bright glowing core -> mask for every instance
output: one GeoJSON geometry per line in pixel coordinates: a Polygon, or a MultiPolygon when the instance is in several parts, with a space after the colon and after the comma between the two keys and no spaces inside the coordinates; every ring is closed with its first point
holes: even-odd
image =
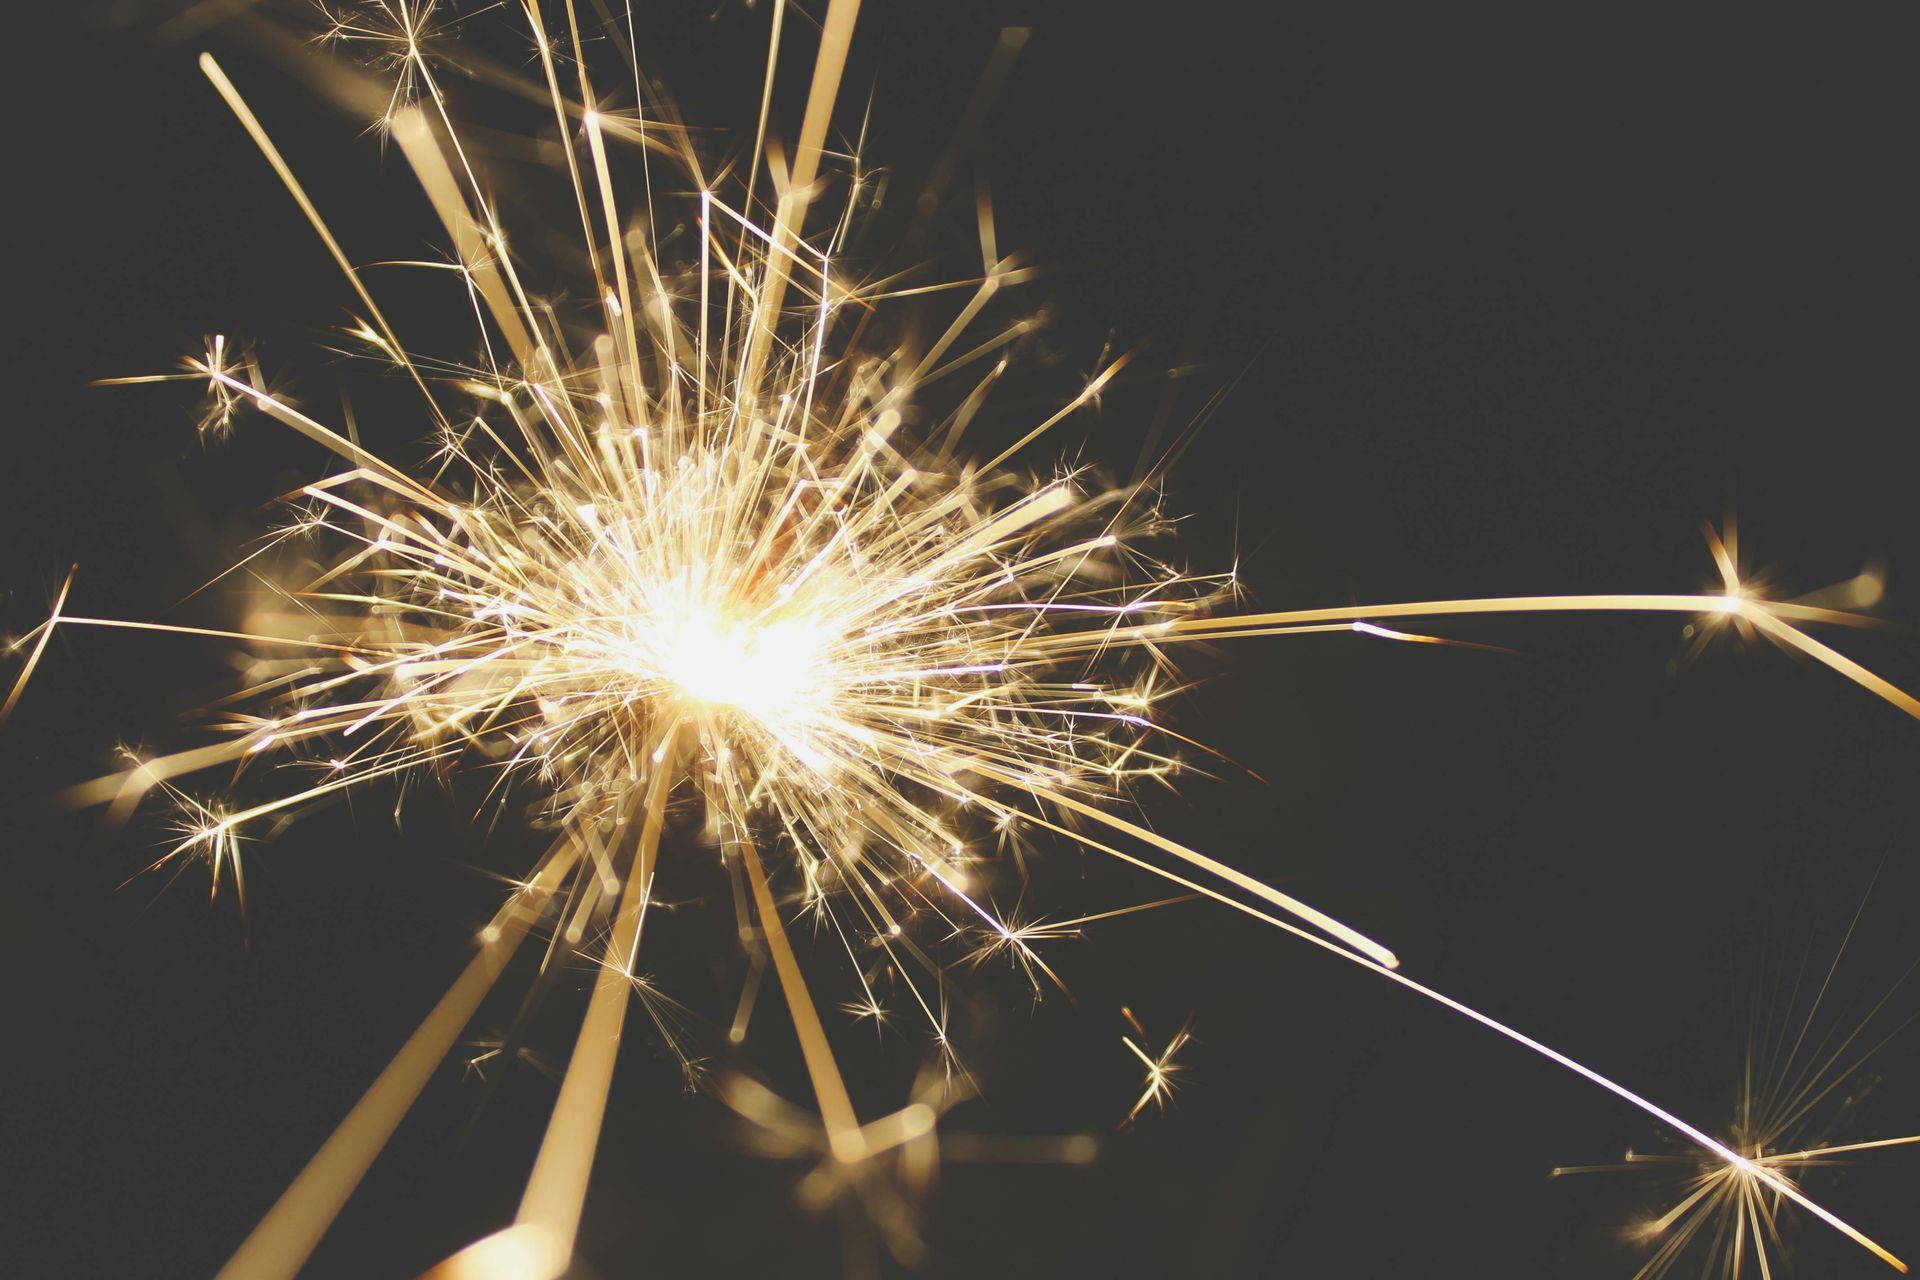
{"type": "Polygon", "coordinates": [[[663,634],[657,636],[661,673],[687,697],[705,703],[738,709],[767,721],[783,720],[804,712],[824,698],[823,663],[827,637],[820,627],[798,617],[764,621],[735,619],[709,607],[693,606],[661,621],[663,634]]]}

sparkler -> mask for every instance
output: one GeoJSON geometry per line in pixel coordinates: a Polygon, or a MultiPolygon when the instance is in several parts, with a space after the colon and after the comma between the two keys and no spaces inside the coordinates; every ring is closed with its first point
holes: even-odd
{"type": "MultiPolygon", "coordinates": [[[[517,87],[549,110],[577,212],[589,315],[543,301],[529,288],[479,159],[456,127],[435,73],[436,4],[386,0],[335,16],[333,39],[373,45],[396,78],[373,107],[443,222],[478,330],[479,359],[458,366],[409,349],[242,93],[209,55],[200,65],[347,277],[362,316],[350,335],[415,385],[438,451],[423,469],[396,464],[269,389],[257,359],[221,337],[177,375],[206,384],[205,430],[223,432],[246,407],[330,450],[343,469],[302,489],[293,518],[257,556],[295,539],[327,548],[323,569],[274,592],[237,631],[125,621],[67,613],[67,593],[17,647],[27,655],[2,711],[12,710],[56,626],[126,627],[240,641],[258,654],[244,688],[219,710],[219,740],[72,787],[63,798],[123,817],[155,788],[182,802],[190,826],[155,868],[202,861],[240,887],[242,836],[325,798],[421,773],[488,775],[496,802],[523,796],[554,838],[479,935],[479,952],[221,1274],[259,1278],[297,1271],[527,934],[552,927],[548,963],[580,951],[597,962],[591,997],[514,1225],[446,1262],[437,1275],[555,1276],[570,1259],[628,1006],[650,989],[635,967],[661,873],[670,806],[698,805],[736,888],[743,937],[777,981],[798,1037],[821,1121],[818,1150],[839,1171],[919,1149],[936,1116],[926,1101],[862,1122],[789,935],[779,883],[795,883],[801,912],[842,942],[857,974],[856,935],[882,950],[952,1071],[964,1072],[946,1038],[945,966],[916,935],[918,920],[1014,960],[1035,986],[1058,981],[1035,947],[1083,922],[1015,924],[995,907],[979,833],[1098,851],[1249,915],[1439,1003],[1603,1086],[1692,1140],[1730,1181],[1795,1201],[1902,1271],[1893,1254],[1803,1195],[1778,1162],[1745,1156],[1601,1074],[1405,975],[1382,942],[1122,813],[1129,787],[1176,777],[1185,741],[1155,720],[1185,643],[1335,631],[1434,643],[1381,620],[1524,612],[1654,611],[1743,629],[1810,656],[1917,718],[1920,701],[1807,633],[1815,625],[1867,626],[1873,619],[1822,603],[1768,600],[1740,578],[1737,545],[1709,532],[1723,584],[1718,594],[1539,596],[1242,613],[1233,574],[1193,575],[1161,557],[1168,525],[1146,484],[1112,485],[1083,469],[1037,478],[1022,469],[1037,442],[1094,402],[1128,361],[1123,355],[984,463],[964,451],[1025,323],[982,337],[975,330],[995,298],[1030,272],[998,249],[989,208],[980,206],[981,276],[944,286],[851,281],[840,265],[868,179],[854,159],[844,207],[807,229],[830,177],[827,138],[858,2],[831,0],[792,157],[776,155],[766,129],[785,6],[776,3],[759,132],[737,196],[640,80],[629,17],[603,31],[633,62],[633,108],[615,110],[591,79],[579,12],[549,30],[541,5],[524,6],[540,79],[517,87]],[[310,784],[243,802],[197,800],[175,780],[216,769],[249,780],[288,760],[317,769],[310,784]],[[698,244],[679,261],[652,231],[659,165],[694,193],[698,244]],[[887,309],[950,287],[969,292],[937,337],[873,338],[887,309]],[[644,219],[631,214],[625,166],[637,157],[645,172],[644,219]],[[763,159],[774,176],[770,202],[756,192],[763,159]]],[[[1164,1098],[1184,1031],[1158,1055],[1128,1040],[1149,1071],[1139,1110],[1164,1098]]],[[[798,1134],[777,1106],[733,1088],[734,1106],[798,1134]]],[[[861,1014],[883,1013],[862,972],[861,1014]]]]}

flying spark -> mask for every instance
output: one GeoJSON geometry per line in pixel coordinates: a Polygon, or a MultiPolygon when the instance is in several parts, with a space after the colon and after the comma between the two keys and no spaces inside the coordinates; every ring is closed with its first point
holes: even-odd
{"type": "Polygon", "coordinates": [[[1553,1176],[1624,1172],[1663,1174],[1678,1184],[1675,1200],[1661,1212],[1631,1224],[1627,1238],[1652,1250],[1632,1280],[1659,1280],[1694,1253],[1705,1257],[1704,1274],[1734,1280],[1751,1271],[1770,1280],[1787,1247],[1784,1208],[1805,1201],[1802,1187],[1808,1172],[1844,1165],[1861,1154],[1920,1144],[1920,1134],[1855,1140],[1835,1139],[1833,1131],[1856,1119],[1868,1087],[1860,1075],[1874,1057],[1914,1021],[1911,1014],[1889,1029],[1878,1019],[1920,963],[1909,967],[1849,1031],[1841,1021],[1821,1022],[1842,961],[1868,903],[1864,897],[1803,1011],[1799,1009],[1808,974],[1804,960],[1784,1002],[1771,1001],[1764,1023],[1757,1012],[1725,1142],[1739,1159],[1715,1159],[1700,1151],[1626,1152],[1622,1163],[1559,1167],[1553,1176]]]}

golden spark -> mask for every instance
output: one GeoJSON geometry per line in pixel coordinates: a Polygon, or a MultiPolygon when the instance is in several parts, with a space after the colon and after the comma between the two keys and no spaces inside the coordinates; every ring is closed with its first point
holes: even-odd
{"type": "MultiPolygon", "coordinates": [[[[373,45],[396,81],[382,90],[337,69],[327,83],[389,132],[448,233],[461,307],[478,319],[477,359],[458,364],[409,349],[241,91],[210,55],[199,64],[345,275],[360,315],[348,335],[414,385],[438,449],[424,468],[396,463],[269,389],[255,361],[221,339],[184,374],[209,386],[215,427],[249,406],[331,452],[342,469],[301,489],[292,536],[324,549],[321,570],[273,587],[241,628],[222,629],[73,615],[60,603],[16,648],[29,652],[4,708],[11,711],[55,627],[124,627],[242,642],[256,655],[243,690],[218,708],[218,739],[69,788],[63,798],[123,817],[149,792],[216,768],[246,785],[276,761],[314,764],[308,785],[233,802],[190,801],[191,825],[161,863],[199,858],[239,886],[239,834],[332,796],[423,773],[491,775],[494,797],[522,797],[553,839],[484,928],[470,963],[220,1274],[232,1280],[290,1276],[298,1270],[528,933],[551,928],[554,953],[592,959],[593,990],[514,1224],[436,1269],[443,1276],[558,1276],[571,1258],[627,1009],[639,997],[672,1044],[670,1009],[636,967],[657,884],[670,805],[700,808],[733,882],[754,985],[770,967],[804,1052],[831,1186],[881,1155],[920,1150],[937,1114],[925,1101],[863,1123],[848,1092],[775,887],[784,877],[861,970],[869,946],[899,978],[898,1017],[920,1018],[947,1061],[945,968],[914,936],[933,928],[1050,977],[1035,947],[1085,922],[1012,924],[992,904],[981,842],[1061,840],[1118,860],[1245,913],[1462,1014],[1607,1089],[1694,1141],[1729,1177],[1798,1203],[1896,1267],[1894,1255],[1805,1196],[1780,1167],[1743,1154],[1605,1076],[1398,971],[1394,953],[1356,928],[1123,814],[1130,785],[1174,778],[1186,743],[1153,718],[1181,644],[1335,631],[1420,642],[1394,620],[1508,613],[1635,611],[1729,620],[1817,660],[1916,717],[1920,701],[1807,633],[1812,625],[1871,625],[1855,611],[1764,598],[1721,545],[1722,589],[1695,595],[1532,596],[1238,613],[1233,574],[1191,575],[1156,551],[1170,531],[1147,484],[1111,485],[1086,468],[1035,473],[1025,460],[1048,433],[1094,405],[1129,359],[1110,359],[1072,397],[984,459],[969,458],[967,436],[1030,321],[980,334],[994,299],[1031,272],[999,249],[989,206],[979,205],[980,276],[928,285],[852,280],[840,265],[867,180],[856,154],[842,175],[827,140],[859,3],[830,0],[795,144],[776,150],[766,126],[785,6],[776,0],[759,129],[743,181],[712,170],[639,73],[629,19],[599,33],[633,63],[631,107],[592,82],[580,17],[569,0],[562,29],[526,2],[534,84],[473,60],[473,73],[540,102],[576,212],[584,306],[545,301],[530,286],[481,159],[456,126],[433,62],[469,56],[433,33],[434,3],[376,3],[336,17],[331,39],[373,45]],[[946,323],[887,338],[886,313],[952,290],[966,299],[946,323]],[[692,206],[692,245],[653,230],[666,172],[692,206]],[[843,177],[847,197],[832,217],[811,217],[843,177]]],[[[1140,1107],[1165,1099],[1184,1032],[1157,1055],[1127,1040],[1150,1073],[1140,1107]]],[[[777,1107],[734,1090],[734,1105],[795,1133],[777,1107]]],[[[864,978],[857,1012],[879,1021],[884,1008],[864,978]]]]}
{"type": "MultiPolygon", "coordinates": [[[[1123,1126],[1132,1123],[1149,1105],[1163,1111],[1174,1093],[1175,1078],[1182,1069],[1175,1059],[1191,1040],[1191,1024],[1182,1027],[1168,1042],[1158,1055],[1149,1054],[1132,1036],[1122,1036],[1122,1043],[1146,1068],[1143,1091],[1122,1122],[1123,1126]]],[[[1130,1009],[1123,1007],[1122,1014],[1142,1039],[1146,1036],[1145,1030],[1130,1009]]]]}
{"type": "Polygon", "coordinates": [[[1622,1163],[1554,1168],[1554,1177],[1592,1173],[1655,1172],[1678,1177],[1678,1196],[1664,1211],[1631,1225],[1628,1238],[1652,1249],[1632,1280],[1659,1280],[1695,1251],[1705,1256],[1704,1274],[1735,1280],[1751,1271],[1770,1280],[1786,1248],[1783,1209],[1791,1202],[1806,1205],[1802,1185],[1806,1172],[1849,1163],[1840,1157],[1920,1144],[1920,1134],[1849,1141],[1833,1140],[1832,1129],[1852,1116],[1863,1090],[1853,1083],[1872,1058],[1913,1021],[1911,1015],[1889,1030],[1876,1022],[1919,963],[1909,968],[1849,1031],[1836,1021],[1821,1029],[1821,1013],[1867,903],[1863,899],[1802,1015],[1798,1015],[1805,965],[1783,1004],[1764,1027],[1756,1014],[1725,1143],[1739,1159],[1715,1159],[1700,1151],[1626,1152],[1622,1163]]]}

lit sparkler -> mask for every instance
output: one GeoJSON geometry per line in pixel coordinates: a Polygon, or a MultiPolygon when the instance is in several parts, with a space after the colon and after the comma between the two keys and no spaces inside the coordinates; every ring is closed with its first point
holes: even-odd
{"type": "MultiPolygon", "coordinates": [[[[64,798],[123,816],[148,793],[210,769],[256,776],[270,760],[314,763],[311,784],[241,803],[187,801],[192,827],[160,862],[204,860],[239,886],[241,834],[327,797],[428,771],[489,773],[497,796],[525,796],[554,839],[489,923],[467,968],[227,1266],[227,1277],[281,1276],[298,1269],[527,934],[551,925],[558,953],[585,952],[597,963],[590,1001],[514,1226],[444,1264],[444,1275],[558,1275],[570,1258],[627,1008],[655,995],[637,967],[671,804],[697,799],[740,891],[742,933],[777,980],[804,1053],[832,1169],[915,1149],[936,1115],[927,1102],[863,1123],[844,1083],[775,887],[784,877],[861,970],[852,937],[873,939],[947,1056],[944,971],[907,926],[923,918],[1056,982],[1035,946],[1088,921],[1014,923],[997,909],[975,852],[984,828],[1010,840],[1063,840],[1144,869],[1369,969],[1571,1069],[1675,1128],[1726,1169],[1802,1205],[1896,1267],[1894,1255],[1810,1200],[1776,1167],[1740,1153],[1597,1072],[1402,974],[1386,946],[1309,905],[1123,815],[1129,786],[1176,775],[1184,742],[1154,718],[1182,643],[1332,631],[1428,642],[1383,620],[1542,611],[1655,611],[1733,623],[1814,658],[1916,717],[1920,701],[1808,634],[1810,625],[1869,625],[1872,619],[1821,603],[1770,601],[1739,578],[1736,548],[1713,541],[1724,587],[1717,594],[1538,596],[1238,614],[1233,575],[1192,576],[1154,551],[1168,527],[1144,484],[1113,486],[1082,470],[1037,480],[1021,469],[1037,441],[1093,403],[1127,362],[1113,359],[1064,404],[981,463],[963,447],[1025,323],[982,337],[975,329],[997,294],[1028,276],[980,209],[981,276],[949,287],[850,282],[838,268],[865,179],[855,160],[843,209],[807,229],[828,182],[826,142],[858,2],[830,3],[792,155],[774,155],[765,129],[785,7],[778,2],[754,156],[735,199],[633,69],[634,107],[619,111],[591,80],[578,13],[550,32],[538,4],[525,6],[540,79],[526,89],[549,110],[578,214],[590,314],[562,310],[530,291],[478,159],[454,125],[429,55],[436,5],[388,0],[334,16],[332,39],[374,46],[396,78],[371,109],[405,157],[446,229],[479,333],[480,359],[457,367],[410,350],[237,87],[210,56],[200,65],[313,226],[359,299],[353,337],[416,384],[439,449],[422,469],[398,465],[271,390],[254,358],[219,338],[185,373],[208,387],[207,427],[224,430],[243,406],[267,415],[337,455],[343,469],[304,488],[287,538],[327,548],[323,570],[277,591],[236,631],[123,621],[67,613],[64,589],[47,623],[24,638],[11,710],[56,626],[128,627],[245,642],[259,655],[244,691],[222,707],[219,740],[70,788],[64,798]],[[969,290],[935,337],[872,341],[867,322],[903,297],[969,290]],[[652,232],[657,164],[695,194],[698,244],[671,260],[652,232]],[[645,169],[645,217],[631,215],[631,160],[645,169]],[[930,429],[909,422],[936,401],[950,406],[930,429]],[[766,202],[755,191],[765,159],[775,181],[766,202]]],[[[1163,1097],[1184,1032],[1158,1056],[1128,1041],[1150,1071],[1140,1108],[1163,1097]]],[[[604,33],[632,59],[632,28],[615,20],[604,33]]],[[[885,1011],[868,988],[856,1011],[878,1020],[885,1011]]]]}

